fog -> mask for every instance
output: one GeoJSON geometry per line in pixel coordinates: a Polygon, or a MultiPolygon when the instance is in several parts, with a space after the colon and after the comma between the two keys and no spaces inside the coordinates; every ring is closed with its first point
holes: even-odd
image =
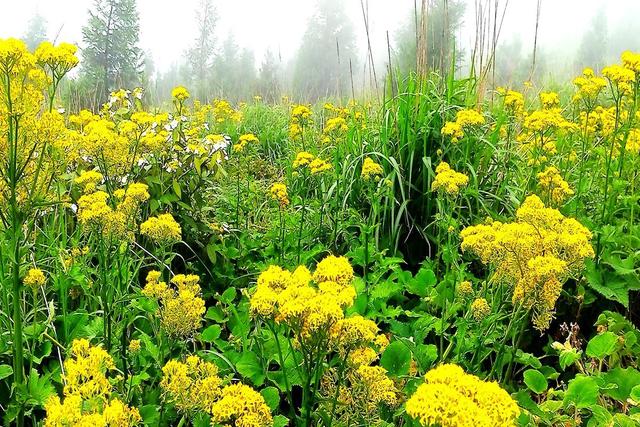
{"type": "MultiPolygon", "coordinates": [[[[623,49],[640,50],[640,0],[425,0],[429,10],[436,10],[438,2],[452,8],[461,3],[459,22],[449,23],[457,54],[456,62],[458,75],[467,73],[478,34],[478,13],[495,15],[497,31],[496,64],[499,80],[512,84],[532,76],[540,80],[558,78],[588,65],[597,69],[608,61],[615,61],[623,49]],[[526,72],[532,59],[536,34],[538,64],[535,75],[526,72]]],[[[303,69],[293,63],[303,57],[301,48],[305,35],[314,23],[320,28],[317,19],[317,3],[330,3],[343,10],[351,27],[352,40],[334,40],[344,46],[339,67],[348,67],[358,86],[367,84],[370,88],[384,79],[391,52],[393,68],[402,66],[403,41],[410,44],[415,38],[415,12],[421,8],[422,0],[211,0],[216,18],[211,57],[222,58],[226,47],[226,55],[238,54],[237,62],[253,69],[257,77],[265,62],[271,60],[279,81],[294,80],[294,74],[314,73],[314,67],[303,69]],[[374,82],[372,77],[371,62],[379,71],[374,82]],[[387,34],[391,43],[387,47],[387,34]]],[[[146,75],[142,82],[180,83],[193,77],[193,69],[186,66],[190,60],[188,52],[199,37],[198,14],[206,0],[167,1],[163,0],[137,0],[136,4],[139,17],[138,47],[144,59],[146,75]]],[[[34,17],[42,16],[47,39],[74,43],[84,49],[83,29],[97,3],[119,2],[124,0],[3,0],[3,12],[0,16],[0,37],[26,37],[34,17]]],[[[306,57],[333,62],[338,50],[325,44],[323,49],[316,49],[306,57]]],[[[236,85],[225,83],[225,91],[236,90],[236,85]]],[[[438,15],[428,25],[438,27],[438,15]]],[[[338,73],[336,79],[347,79],[344,74],[338,73]]],[[[254,83],[251,90],[255,91],[259,84],[254,83]]]]}

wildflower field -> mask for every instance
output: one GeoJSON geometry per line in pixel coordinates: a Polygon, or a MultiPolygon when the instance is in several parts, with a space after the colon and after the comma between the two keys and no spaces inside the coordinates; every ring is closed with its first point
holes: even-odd
{"type": "Polygon", "coordinates": [[[0,412],[3,424],[21,426],[441,426],[640,426],[640,333],[637,327],[640,284],[640,191],[640,54],[628,52],[598,73],[588,69],[553,92],[532,83],[520,91],[500,87],[483,92],[475,80],[409,74],[386,87],[377,98],[319,100],[316,104],[300,104],[286,97],[271,103],[257,97],[237,103],[219,99],[204,104],[194,100],[188,87],[174,87],[170,98],[157,106],[145,101],[144,88],[114,90],[99,111],[64,111],[58,108],[59,86],[79,63],[75,45],[43,43],[31,52],[17,39],[0,39],[0,412]]]}

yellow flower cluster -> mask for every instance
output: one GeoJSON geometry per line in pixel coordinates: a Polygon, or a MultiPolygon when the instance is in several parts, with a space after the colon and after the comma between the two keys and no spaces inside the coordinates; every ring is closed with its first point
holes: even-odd
{"type": "Polygon", "coordinates": [[[640,129],[636,128],[629,129],[629,131],[626,144],[625,149],[631,153],[640,154],[640,129]]]}
{"type": "Polygon", "coordinates": [[[483,263],[492,265],[494,270],[491,280],[513,286],[513,303],[532,309],[534,324],[538,329],[543,330],[547,328],[552,318],[556,299],[559,294],[554,278],[561,284],[571,275],[577,275],[582,270],[584,259],[594,257],[594,251],[590,243],[592,235],[590,231],[573,218],[566,218],[558,210],[546,207],[537,195],[528,196],[516,213],[516,220],[510,223],[494,222],[465,228],[461,233],[461,249],[465,251],[469,250],[478,255],[483,263]],[[554,259],[559,261],[566,267],[560,272],[554,259]],[[541,262],[549,268],[546,272],[542,271],[541,262]]]}
{"type": "Polygon", "coordinates": [[[242,113],[231,106],[228,101],[224,100],[213,100],[213,112],[215,119],[217,123],[233,122],[237,123],[242,120],[242,113]]]}
{"type": "Polygon", "coordinates": [[[162,245],[172,244],[181,240],[181,228],[170,213],[164,213],[166,214],[161,214],[156,217],[151,217],[140,225],[140,233],[148,237],[155,242],[162,245]]]}
{"type": "Polygon", "coordinates": [[[162,378],[160,385],[163,392],[163,399],[167,402],[172,403],[179,412],[189,413],[200,411],[210,413],[212,407],[221,394],[223,381],[218,375],[218,369],[215,364],[204,361],[197,356],[191,355],[186,358],[185,363],[177,360],[169,360],[162,369],[162,378]]]}
{"type": "Polygon", "coordinates": [[[83,188],[83,192],[86,194],[95,192],[97,184],[101,182],[104,176],[99,172],[94,170],[90,170],[88,171],[83,171],[80,176],[74,179],[74,182],[83,188]]]}
{"type": "Polygon", "coordinates": [[[34,53],[37,62],[46,67],[50,70],[54,77],[54,79],[58,79],[79,64],[79,60],[75,55],[77,51],[77,46],[67,43],[62,43],[57,46],[52,45],[50,42],[46,41],[40,44],[34,53]]]}
{"type": "Polygon", "coordinates": [[[283,183],[273,183],[269,190],[271,197],[279,203],[282,208],[288,206],[290,202],[288,197],[287,186],[283,183]]]}
{"type": "Polygon", "coordinates": [[[237,152],[241,152],[250,144],[255,144],[260,143],[258,139],[255,135],[250,133],[251,134],[244,134],[239,137],[238,143],[233,146],[234,151],[237,152]]]}
{"type": "Polygon", "coordinates": [[[560,108],[546,108],[541,110],[536,110],[525,116],[524,123],[524,128],[531,132],[544,132],[551,129],[572,130],[576,129],[576,125],[563,117],[560,108]]]}
{"type": "Polygon", "coordinates": [[[43,271],[38,268],[30,268],[27,273],[23,279],[23,284],[30,287],[35,290],[40,287],[43,287],[46,283],[46,278],[43,271]]]}
{"type": "Polygon", "coordinates": [[[324,136],[323,141],[325,143],[338,142],[342,140],[349,129],[345,118],[341,116],[337,116],[329,119],[326,122],[323,131],[324,136]]]}
{"type": "Polygon", "coordinates": [[[171,281],[175,288],[170,287],[164,282],[160,280],[160,271],[150,271],[147,276],[147,282],[142,291],[142,295],[157,299],[160,306],[159,310],[160,322],[163,329],[171,338],[187,338],[193,335],[200,327],[206,309],[204,301],[200,296],[199,276],[179,274],[173,277],[171,281]]]}
{"type": "Polygon", "coordinates": [[[468,184],[469,178],[464,174],[457,172],[450,167],[448,163],[442,162],[435,168],[436,175],[432,183],[432,191],[439,191],[449,195],[454,196],[458,194],[462,188],[468,184]]]}
{"type": "Polygon", "coordinates": [[[618,90],[621,95],[631,95],[633,91],[633,85],[635,84],[636,76],[636,72],[621,65],[611,65],[603,68],[602,73],[618,90]]]}
{"type": "Polygon", "coordinates": [[[351,283],[353,279],[353,269],[345,257],[328,256],[318,263],[313,276],[305,266],[299,266],[293,273],[276,266],[271,266],[258,277],[256,289],[250,299],[250,311],[255,316],[274,320],[278,323],[284,323],[299,334],[301,339],[311,342],[325,342],[329,338],[330,332],[340,320],[344,319],[344,309],[353,304],[356,294],[355,290],[351,283]],[[312,280],[317,286],[311,285],[312,280]]]}
{"type": "Polygon", "coordinates": [[[472,285],[470,281],[463,281],[458,284],[457,289],[457,295],[461,297],[462,298],[466,298],[470,296],[474,293],[472,285]]]}
{"type": "Polygon", "coordinates": [[[480,321],[486,317],[491,313],[491,309],[486,299],[484,298],[477,298],[472,302],[471,307],[471,312],[473,317],[476,321],[480,321]]]}
{"type": "Polygon", "coordinates": [[[443,427],[482,427],[515,426],[515,420],[520,413],[519,407],[506,391],[495,382],[486,382],[473,375],[465,373],[459,366],[452,364],[444,364],[429,371],[425,376],[425,383],[421,384],[406,404],[406,411],[408,415],[415,419],[423,426],[428,427],[437,425],[443,427]]]}
{"type": "Polygon", "coordinates": [[[566,199],[574,194],[573,190],[569,186],[569,185],[562,177],[558,169],[553,166],[549,166],[543,171],[537,174],[538,182],[544,193],[548,195],[550,200],[554,202],[554,204],[559,205],[563,203],[566,199]]]}
{"type": "Polygon", "coordinates": [[[446,122],[444,126],[443,126],[441,130],[441,134],[450,138],[451,142],[455,144],[464,136],[464,132],[462,126],[456,122],[446,122]]]}
{"type": "Polygon", "coordinates": [[[250,427],[268,427],[273,425],[273,419],[270,410],[261,394],[244,384],[237,383],[223,387],[220,399],[213,404],[211,410],[212,422],[216,424],[241,426],[250,427]]]}
{"type": "Polygon", "coordinates": [[[112,398],[113,385],[106,376],[108,371],[115,369],[114,361],[109,354],[101,348],[92,346],[86,339],[73,340],[71,348],[71,356],[64,361],[64,379],[66,383],[63,391],[64,395],[64,402],[56,395],[49,398],[45,405],[46,416],[44,423],[45,427],[94,426],[124,427],[137,425],[142,421],[137,408],[130,408],[117,398],[112,398]]]}
{"type": "MultiPolygon", "coordinates": [[[[371,326],[367,327],[359,320],[353,323],[361,323],[362,329],[367,330],[368,340],[374,339],[364,346],[353,349],[348,353],[347,368],[338,393],[338,404],[336,408],[336,415],[340,421],[356,418],[369,420],[374,425],[378,425],[374,421],[379,420],[380,405],[397,406],[399,393],[395,383],[389,378],[386,370],[379,366],[371,366],[388,344],[388,340],[385,335],[376,335],[371,326]]],[[[339,379],[335,368],[327,371],[322,379],[321,393],[329,403],[336,394],[339,379]]],[[[343,348],[340,354],[345,354],[343,348]]]]}
{"type": "Polygon", "coordinates": [[[457,112],[456,117],[456,123],[463,127],[472,126],[479,126],[484,124],[485,120],[481,113],[475,110],[468,109],[464,109],[457,112]]]}
{"type": "Polygon", "coordinates": [[[383,175],[384,171],[381,165],[377,163],[369,157],[365,157],[362,167],[361,174],[361,178],[367,181],[371,180],[375,181],[379,180],[382,175],[383,175]]]}
{"type": "Polygon", "coordinates": [[[455,144],[464,136],[464,128],[466,127],[479,126],[485,123],[485,119],[481,114],[474,110],[464,109],[457,112],[455,122],[446,122],[441,130],[441,134],[450,138],[451,142],[455,144]]]}
{"type": "Polygon", "coordinates": [[[305,105],[297,105],[292,107],[291,118],[292,122],[297,123],[303,126],[309,122],[312,117],[312,113],[309,107],[305,105]]]}
{"type": "Polygon", "coordinates": [[[179,102],[183,102],[188,99],[190,98],[190,94],[187,89],[183,86],[178,86],[174,88],[173,87],[171,94],[172,98],[173,98],[179,102]]]}
{"type": "Polygon", "coordinates": [[[297,153],[296,158],[292,163],[293,169],[299,169],[305,167],[309,170],[312,175],[320,174],[331,169],[332,165],[326,161],[316,157],[312,154],[304,151],[297,153]]]}
{"type": "Polygon", "coordinates": [[[636,74],[640,73],[640,53],[636,53],[628,51],[622,52],[621,59],[624,67],[636,73],[636,74]]]}
{"type": "Polygon", "coordinates": [[[573,81],[573,83],[578,89],[577,93],[574,96],[574,101],[583,100],[586,104],[587,108],[591,109],[601,91],[608,85],[604,78],[595,76],[594,71],[590,68],[585,68],[581,76],[576,77],[573,81]]]}
{"type": "Polygon", "coordinates": [[[505,89],[497,91],[504,96],[504,107],[514,115],[518,116],[522,114],[524,110],[524,97],[522,93],[515,91],[514,90],[503,90],[505,89]]]}
{"type": "MultiPolygon", "coordinates": [[[[133,233],[129,221],[136,215],[141,204],[150,198],[147,185],[139,183],[133,183],[126,188],[117,190],[113,196],[120,201],[114,210],[109,204],[109,195],[103,191],[98,191],[82,195],[78,201],[78,210],[77,214],[79,222],[90,230],[95,229],[104,235],[122,239],[133,240],[133,233]]],[[[93,182],[98,176],[82,175],[78,178],[80,183],[90,188],[94,186],[93,182]]]]}
{"type": "Polygon", "coordinates": [[[542,108],[544,109],[557,108],[560,104],[560,100],[559,95],[555,92],[541,92],[539,96],[542,108]]]}

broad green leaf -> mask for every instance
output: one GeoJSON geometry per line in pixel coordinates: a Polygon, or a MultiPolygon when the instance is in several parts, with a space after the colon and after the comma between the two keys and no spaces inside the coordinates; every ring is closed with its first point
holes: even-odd
{"type": "Polygon", "coordinates": [[[574,406],[579,409],[584,408],[589,408],[597,403],[599,392],[599,388],[594,377],[579,375],[570,381],[563,400],[564,407],[574,406]]]}
{"type": "Polygon", "coordinates": [[[270,411],[275,411],[278,407],[280,403],[280,393],[276,387],[268,387],[260,391],[260,393],[263,397],[267,405],[272,410],[270,411]]]}
{"type": "Polygon", "coordinates": [[[395,341],[389,344],[383,353],[379,364],[386,369],[391,376],[398,376],[407,374],[409,370],[411,357],[410,351],[405,344],[400,341],[395,341]]]}
{"type": "Polygon", "coordinates": [[[523,373],[524,381],[528,388],[537,394],[541,394],[547,390],[547,381],[545,377],[542,373],[537,370],[533,369],[528,369],[523,373]]]}
{"type": "Polygon", "coordinates": [[[617,335],[608,331],[594,337],[588,342],[586,350],[586,354],[590,357],[601,359],[612,354],[615,350],[618,339],[617,335]]]}
{"type": "Polygon", "coordinates": [[[13,374],[13,370],[11,366],[6,364],[2,364],[1,366],[0,364],[0,380],[8,377],[13,374]]]}
{"type": "Polygon", "coordinates": [[[201,337],[202,341],[210,343],[219,338],[221,333],[221,327],[218,325],[212,325],[208,327],[201,333],[201,337]]]}
{"type": "Polygon", "coordinates": [[[244,352],[236,364],[236,368],[239,373],[243,376],[251,380],[256,386],[260,386],[264,381],[265,377],[265,373],[258,357],[255,353],[250,351],[248,352],[244,352]]]}
{"type": "Polygon", "coordinates": [[[603,393],[623,403],[631,396],[632,389],[640,383],[640,371],[637,370],[631,367],[625,369],[617,367],[602,375],[603,380],[605,381],[607,385],[615,385],[615,387],[606,387],[603,393]]]}

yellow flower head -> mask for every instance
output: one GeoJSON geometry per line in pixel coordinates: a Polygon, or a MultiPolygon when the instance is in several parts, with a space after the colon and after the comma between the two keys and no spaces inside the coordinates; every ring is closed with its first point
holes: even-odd
{"type": "Polygon", "coordinates": [[[183,102],[188,99],[190,98],[190,94],[187,89],[183,86],[177,86],[172,90],[171,94],[172,98],[173,98],[179,102],[183,102]]]}
{"type": "Polygon", "coordinates": [[[140,225],[140,233],[143,235],[160,244],[171,244],[181,240],[181,228],[170,213],[164,213],[166,214],[161,214],[156,217],[151,217],[140,225]]]}
{"type": "Polygon", "coordinates": [[[288,206],[289,202],[288,194],[286,185],[283,183],[275,183],[270,187],[269,192],[271,196],[274,200],[278,201],[281,207],[284,207],[288,206]]]}
{"type": "Polygon", "coordinates": [[[38,268],[32,268],[28,270],[26,275],[23,279],[23,284],[30,287],[34,289],[34,290],[40,287],[43,287],[46,283],[46,278],[43,271],[38,268]]]}
{"type": "Polygon", "coordinates": [[[365,157],[363,162],[361,174],[361,178],[367,181],[373,180],[377,182],[384,173],[382,166],[374,161],[369,157],[365,157]]]}
{"type": "Polygon", "coordinates": [[[458,194],[462,188],[468,184],[469,178],[464,174],[457,172],[450,168],[449,164],[445,162],[441,162],[436,168],[436,176],[432,184],[432,191],[439,191],[445,194],[454,196],[458,194]]]}

